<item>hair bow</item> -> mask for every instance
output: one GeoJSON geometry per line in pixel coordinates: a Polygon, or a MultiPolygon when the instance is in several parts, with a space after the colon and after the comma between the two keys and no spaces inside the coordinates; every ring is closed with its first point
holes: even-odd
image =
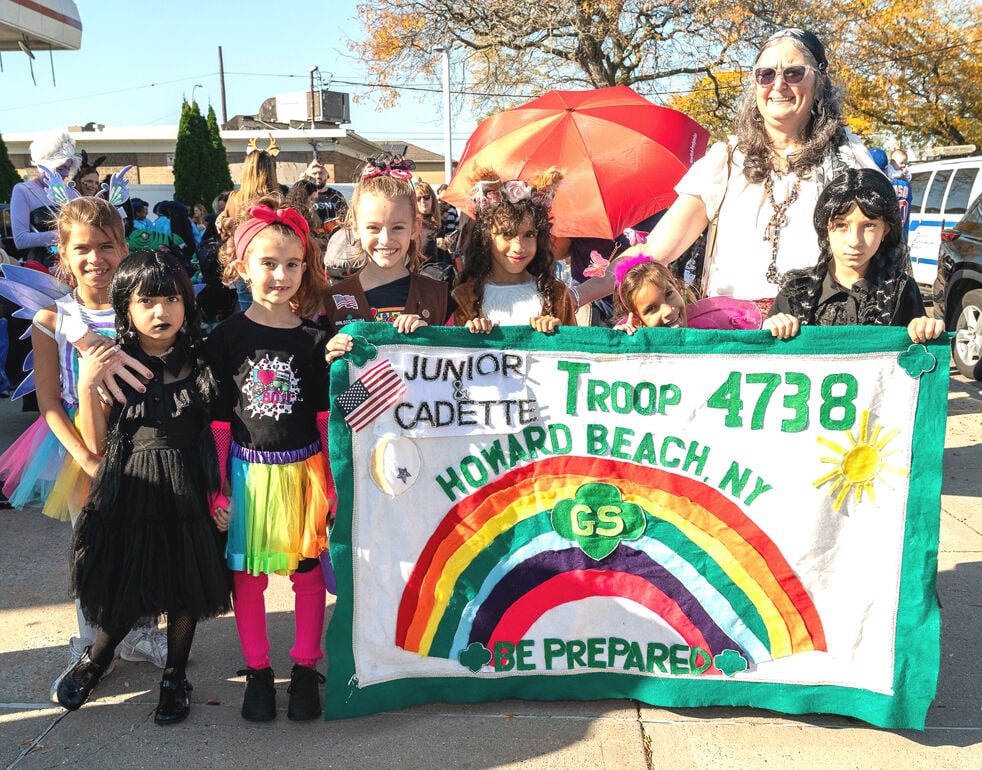
{"type": "Polygon", "coordinates": [[[253,238],[272,224],[281,224],[287,226],[299,236],[306,249],[309,226],[305,218],[296,210],[288,207],[274,210],[266,206],[250,206],[248,212],[252,218],[239,225],[234,234],[235,254],[238,259],[244,259],[246,251],[253,238]]]}
{"type": "Polygon", "coordinates": [[[367,159],[367,164],[362,173],[363,179],[386,175],[399,179],[411,182],[412,178],[412,172],[415,168],[415,163],[411,160],[402,156],[384,153],[367,159]]]}

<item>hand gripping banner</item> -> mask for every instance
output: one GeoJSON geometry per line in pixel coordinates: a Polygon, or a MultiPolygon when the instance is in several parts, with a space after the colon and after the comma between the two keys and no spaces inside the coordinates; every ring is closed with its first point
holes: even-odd
{"type": "Polygon", "coordinates": [[[329,444],[340,506],[330,542],[339,595],[328,633],[327,719],[352,717],[429,701],[469,702],[510,698],[550,700],[628,698],[666,707],[728,705],[849,715],[883,727],[921,728],[936,688],[939,663],[939,613],[935,591],[948,368],[947,340],[912,346],[904,328],[805,328],[797,339],[781,342],[766,333],[644,329],[635,334],[563,327],[554,336],[514,327],[476,336],[462,329],[426,328],[406,336],[383,324],[353,325],[354,351],[332,367],[332,400],[384,360],[398,374],[400,395],[369,423],[353,431],[338,408],[332,411],[329,444]]]}

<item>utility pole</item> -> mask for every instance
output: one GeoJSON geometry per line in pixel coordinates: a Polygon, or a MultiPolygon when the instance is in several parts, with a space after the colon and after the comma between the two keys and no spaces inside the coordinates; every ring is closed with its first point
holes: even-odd
{"type": "Polygon", "coordinates": [[[220,86],[222,123],[223,127],[227,122],[226,92],[223,59],[222,47],[218,46],[218,51],[220,86]]]}
{"type": "Polygon", "coordinates": [[[445,160],[444,164],[445,178],[445,183],[449,184],[452,174],[451,124],[450,80],[449,57],[449,46],[438,46],[434,50],[441,53],[442,73],[443,104],[444,140],[444,150],[445,160]]]}

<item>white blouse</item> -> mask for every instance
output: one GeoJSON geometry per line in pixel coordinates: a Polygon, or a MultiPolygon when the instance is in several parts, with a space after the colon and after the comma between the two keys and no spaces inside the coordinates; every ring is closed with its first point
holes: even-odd
{"type": "MultiPolygon", "coordinates": [[[[694,164],[676,186],[676,192],[701,198],[706,207],[707,216],[711,220],[719,213],[714,253],[704,269],[704,283],[708,295],[723,295],[746,299],[774,298],[780,287],[765,277],[772,257],[772,244],[763,238],[774,211],[763,184],[750,183],[743,174],[744,153],[734,148],[728,171],[726,142],[714,143],[705,156],[694,164]]],[[[845,168],[877,168],[866,149],[859,140],[847,132],[847,141],[813,170],[810,179],[800,179],[798,198],[787,210],[788,224],[781,229],[776,266],[780,275],[792,269],[811,267],[819,260],[819,249],[812,219],[817,197],[828,182],[845,168]]],[[[798,176],[792,173],[774,177],[773,199],[779,204],[788,199],[798,176]]],[[[730,137],[730,146],[735,148],[736,138],[730,137]]]]}
{"type": "Polygon", "coordinates": [[[482,305],[482,314],[499,325],[528,325],[531,318],[542,316],[542,298],[538,291],[535,280],[512,285],[485,284],[482,305]]]}

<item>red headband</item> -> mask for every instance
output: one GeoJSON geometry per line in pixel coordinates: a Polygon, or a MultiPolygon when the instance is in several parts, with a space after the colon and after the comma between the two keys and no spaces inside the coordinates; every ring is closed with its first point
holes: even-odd
{"type": "Polygon", "coordinates": [[[266,206],[251,206],[247,211],[253,218],[239,225],[234,234],[235,253],[237,259],[244,260],[247,249],[254,237],[271,225],[278,223],[288,227],[299,236],[306,250],[309,225],[303,216],[293,208],[282,208],[275,211],[266,206]]]}

